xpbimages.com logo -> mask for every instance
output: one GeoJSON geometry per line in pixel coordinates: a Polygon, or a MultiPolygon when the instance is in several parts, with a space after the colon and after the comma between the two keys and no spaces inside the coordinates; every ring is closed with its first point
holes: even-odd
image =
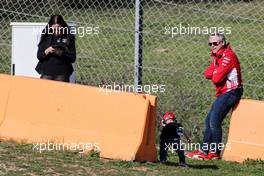
{"type": "Polygon", "coordinates": [[[76,151],[80,153],[84,153],[86,151],[93,151],[91,150],[98,152],[100,151],[99,143],[81,143],[83,142],[77,143],[73,142],[69,143],[61,142],[60,143],[48,141],[49,142],[43,143],[37,143],[33,144],[33,151],[37,151],[40,153],[42,153],[44,151],[63,151],[67,150],[68,151],[72,151],[76,152],[76,151]]]}
{"type": "Polygon", "coordinates": [[[219,144],[213,143],[208,144],[192,143],[185,143],[181,141],[179,142],[173,142],[165,143],[165,150],[173,152],[178,150],[191,151],[199,150],[202,151],[209,151],[216,152],[218,150],[222,151],[223,150],[231,150],[231,144],[229,143],[226,144],[222,143],[217,143],[219,144]]]}
{"type": "Polygon", "coordinates": [[[155,85],[157,84],[149,85],[136,85],[138,86],[130,85],[124,85],[116,84],[114,81],[113,85],[99,85],[99,92],[102,92],[106,94],[113,92],[117,93],[118,92],[137,92],[144,93],[148,95],[154,93],[164,93],[166,90],[166,86],[164,85],[155,85]]]}
{"type": "Polygon", "coordinates": [[[192,26],[189,24],[185,25],[181,24],[177,24],[179,25],[167,26],[165,28],[165,35],[167,35],[171,37],[172,38],[176,37],[178,35],[207,35],[215,33],[223,33],[227,35],[231,34],[231,27],[217,27],[209,26],[211,27],[205,26],[201,26],[203,27],[197,26],[192,26]]]}
{"type": "Polygon", "coordinates": [[[85,37],[87,35],[98,35],[99,33],[99,27],[97,26],[75,26],[63,27],[53,28],[48,24],[44,29],[41,27],[35,27],[34,30],[35,33],[39,34],[39,33],[43,35],[43,34],[47,34],[51,35],[57,33],[55,34],[64,35],[70,34],[77,35],[80,37],[85,37]]]}

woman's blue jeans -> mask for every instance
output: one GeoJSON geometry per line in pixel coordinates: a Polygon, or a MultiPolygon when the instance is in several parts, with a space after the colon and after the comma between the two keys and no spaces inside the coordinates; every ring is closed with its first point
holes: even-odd
{"type": "Polygon", "coordinates": [[[211,109],[208,114],[205,120],[205,123],[206,127],[204,132],[204,136],[202,146],[202,150],[206,153],[210,152],[208,151],[215,152],[219,154],[220,154],[221,151],[223,147],[222,140],[222,123],[224,119],[230,110],[232,108],[238,103],[243,93],[243,88],[239,88],[232,90],[216,98],[216,99],[212,105],[211,109]]]}

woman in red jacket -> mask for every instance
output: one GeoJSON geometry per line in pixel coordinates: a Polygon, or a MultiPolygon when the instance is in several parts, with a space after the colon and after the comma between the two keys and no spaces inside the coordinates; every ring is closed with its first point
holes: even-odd
{"type": "Polygon", "coordinates": [[[241,97],[243,93],[242,81],[241,76],[240,64],[236,55],[232,50],[228,42],[226,45],[225,35],[217,33],[210,36],[209,39],[210,54],[212,58],[212,61],[209,67],[205,70],[204,75],[207,79],[210,79],[216,88],[216,99],[212,105],[211,109],[208,114],[205,120],[205,124],[206,126],[202,145],[200,149],[193,152],[187,154],[186,157],[196,159],[206,159],[210,160],[215,159],[220,159],[220,153],[223,148],[222,139],[222,122],[231,108],[232,108],[237,104],[241,97]]]}

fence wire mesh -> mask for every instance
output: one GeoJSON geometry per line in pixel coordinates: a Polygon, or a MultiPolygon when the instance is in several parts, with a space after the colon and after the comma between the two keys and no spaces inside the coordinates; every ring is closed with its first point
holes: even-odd
{"type": "MultiPolygon", "coordinates": [[[[191,133],[193,138],[201,139],[204,119],[214,98],[214,88],[210,82],[203,77],[203,71],[210,62],[209,49],[207,45],[208,35],[213,32],[225,32],[227,38],[241,62],[243,81],[245,90],[243,98],[249,98],[263,100],[264,96],[264,83],[263,61],[264,51],[263,47],[264,39],[264,22],[263,18],[264,4],[263,0],[144,0],[143,5],[143,68],[143,85],[165,85],[165,92],[152,93],[158,96],[158,116],[167,111],[173,111],[178,118],[191,133]]],[[[68,23],[72,22],[81,27],[90,29],[89,35],[77,35],[76,45],[77,49],[77,83],[95,86],[106,85],[134,85],[134,60],[135,10],[135,2],[131,0],[39,0],[0,0],[0,73],[10,73],[11,57],[11,31],[10,22],[47,22],[52,14],[61,14],[68,23]]],[[[227,126],[228,119],[223,126],[227,126]]]]}

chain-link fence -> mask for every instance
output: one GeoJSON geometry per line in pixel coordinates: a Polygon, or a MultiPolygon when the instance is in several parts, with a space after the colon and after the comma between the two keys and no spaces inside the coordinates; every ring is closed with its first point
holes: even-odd
{"type": "MultiPolygon", "coordinates": [[[[209,50],[207,43],[209,33],[217,32],[225,32],[228,40],[239,58],[241,63],[244,88],[244,98],[264,99],[264,74],[262,70],[264,63],[263,57],[264,53],[263,45],[264,41],[264,22],[263,18],[264,8],[264,1],[260,0],[145,0],[143,4],[143,54],[142,81],[143,85],[165,85],[165,92],[152,93],[158,96],[158,115],[168,111],[174,111],[178,118],[197,139],[201,139],[204,119],[214,98],[215,91],[213,85],[203,77],[203,71],[210,63],[209,50]]],[[[63,0],[41,0],[37,1],[27,0],[1,0],[0,5],[0,73],[10,73],[11,47],[11,31],[10,22],[47,22],[51,14],[61,14],[68,22],[73,22],[80,27],[89,28],[89,34],[81,35],[82,31],[77,36],[77,83],[96,86],[103,85],[134,85],[134,60],[135,10],[135,2],[131,0],[63,0]]]]}

